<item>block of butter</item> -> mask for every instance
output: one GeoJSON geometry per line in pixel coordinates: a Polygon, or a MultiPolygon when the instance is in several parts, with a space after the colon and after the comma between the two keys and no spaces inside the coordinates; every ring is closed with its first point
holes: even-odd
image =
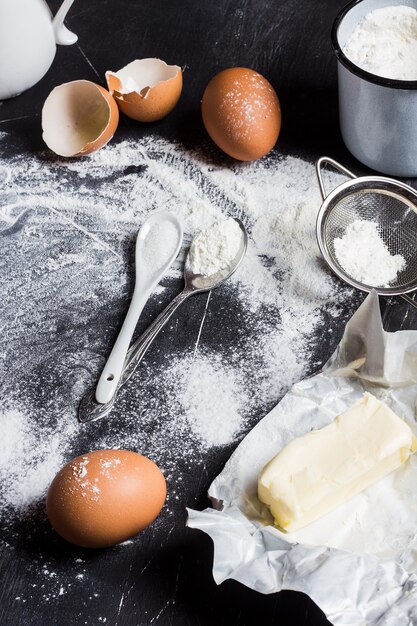
{"type": "Polygon", "coordinates": [[[328,425],[294,440],[284,448],[265,466],[258,480],[258,498],[270,508],[277,526],[289,532],[302,528],[322,516],[397,468],[417,449],[417,441],[409,426],[390,409],[369,393],[365,393],[363,397],[328,425]]]}

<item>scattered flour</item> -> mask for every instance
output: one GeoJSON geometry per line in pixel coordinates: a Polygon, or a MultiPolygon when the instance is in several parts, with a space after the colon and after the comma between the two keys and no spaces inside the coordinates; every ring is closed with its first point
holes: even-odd
{"type": "Polygon", "coordinates": [[[220,358],[206,358],[202,356],[198,360],[188,357],[176,361],[173,367],[171,367],[167,378],[172,386],[176,385],[178,389],[178,396],[181,408],[181,414],[185,415],[186,421],[178,420],[177,427],[184,431],[190,430],[204,448],[228,444],[241,431],[242,423],[242,406],[248,402],[248,396],[243,384],[235,370],[224,365],[220,358]]]}
{"type": "MultiPolygon", "coordinates": [[[[3,281],[0,318],[5,321],[0,339],[0,367],[4,381],[1,395],[8,400],[1,413],[0,516],[9,521],[41,498],[54,474],[68,459],[94,448],[130,448],[147,455],[159,464],[168,480],[168,500],[164,515],[170,516],[181,493],[181,474],[194,474],[212,448],[236,445],[252,425],[276,403],[291,384],[318,366],[311,359],[343,307],[345,316],[359,304],[352,291],[335,280],[321,262],[315,239],[315,218],[321,202],[312,165],[296,158],[271,156],[256,163],[224,166],[156,136],[112,144],[85,159],[66,161],[22,154],[0,161],[0,201],[0,231],[3,236],[1,261],[3,281]],[[82,395],[96,382],[122,322],[133,287],[132,251],[137,230],[151,212],[171,209],[183,223],[188,243],[196,234],[231,216],[243,220],[250,237],[248,252],[238,272],[219,289],[190,301],[173,317],[131,381],[122,389],[111,419],[86,427],[77,423],[76,410],[82,395]],[[198,332],[193,336],[186,324],[187,316],[198,316],[198,332]]],[[[156,315],[181,288],[186,245],[151,301],[156,315]]],[[[152,253],[160,259],[166,249],[162,247],[152,253]]],[[[332,174],[332,183],[339,184],[340,176],[332,174]]]]}
{"type": "Polygon", "coordinates": [[[398,274],[405,266],[405,259],[401,254],[391,255],[389,250],[380,236],[378,230],[378,223],[364,220],[357,220],[348,225],[343,236],[334,240],[335,255],[343,269],[354,279],[366,285],[374,287],[389,287],[390,283],[396,280],[398,274]]]}
{"type": "Polygon", "coordinates": [[[417,10],[409,6],[398,5],[376,9],[368,14],[355,28],[349,37],[344,48],[344,52],[351,61],[361,68],[378,76],[401,80],[417,80],[417,10]]]}
{"type": "MultiPolygon", "coordinates": [[[[38,433],[37,422],[32,422],[31,416],[18,410],[6,410],[0,414],[0,505],[10,505],[16,509],[24,508],[29,504],[42,496],[49,485],[51,478],[60,468],[63,463],[66,449],[66,442],[50,425],[42,429],[42,438],[38,433]]],[[[66,426],[66,435],[76,432],[76,424],[66,426]]]]}
{"type": "Polygon", "coordinates": [[[276,116],[276,95],[271,85],[260,75],[250,70],[243,70],[233,81],[223,95],[219,107],[227,129],[231,136],[237,141],[243,138],[249,137],[268,125],[270,118],[276,116]]]}
{"type": "Polygon", "coordinates": [[[228,219],[222,221],[199,233],[193,240],[190,249],[190,260],[192,271],[196,274],[207,276],[211,276],[222,270],[226,269],[235,259],[240,249],[243,237],[242,232],[237,222],[233,219],[228,219]]]}

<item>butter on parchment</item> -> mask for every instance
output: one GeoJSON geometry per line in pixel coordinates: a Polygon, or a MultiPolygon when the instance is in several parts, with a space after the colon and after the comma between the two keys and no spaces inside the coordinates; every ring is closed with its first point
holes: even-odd
{"type": "Polygon", "coordinates": [[[399,467],[417,448],[417,440],[409,426],[390,409],[369,393],[365,393],[354,405],[328,425],[294,440],[279,452],[263,469],[258,482],[258,498],[270,508],[277,526],[289,532],[302,528],[317,519],[399,467]]]}

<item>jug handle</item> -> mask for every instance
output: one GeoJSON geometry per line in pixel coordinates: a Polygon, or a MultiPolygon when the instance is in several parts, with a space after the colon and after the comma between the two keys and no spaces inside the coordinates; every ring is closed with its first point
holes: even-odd
{"type": "Polygon", "coordinates": [[[71,32],[63,23],[66,16],[74,0],[64,0],[61,6],[57,12],[52,22],[53,29],[56,43],[62,45],[71,45],[75,43],[78,39],[77,35],[71,32]]]}

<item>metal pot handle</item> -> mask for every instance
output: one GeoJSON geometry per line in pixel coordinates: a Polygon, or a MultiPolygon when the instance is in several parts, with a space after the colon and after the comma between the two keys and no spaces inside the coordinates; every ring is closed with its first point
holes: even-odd
{"type": "Polygon", "coordinates": [[[321,193],[323,200],[325,200],[327,195],[324,185],[322,174],[322,168],[323,164],[327,164],[332,165],[335,169],[353,179],[357,178],[352,172],[334,160],[328,157],[324,156],[317,160],[316,165],[316,172],[318,180],[321,193]]]}

